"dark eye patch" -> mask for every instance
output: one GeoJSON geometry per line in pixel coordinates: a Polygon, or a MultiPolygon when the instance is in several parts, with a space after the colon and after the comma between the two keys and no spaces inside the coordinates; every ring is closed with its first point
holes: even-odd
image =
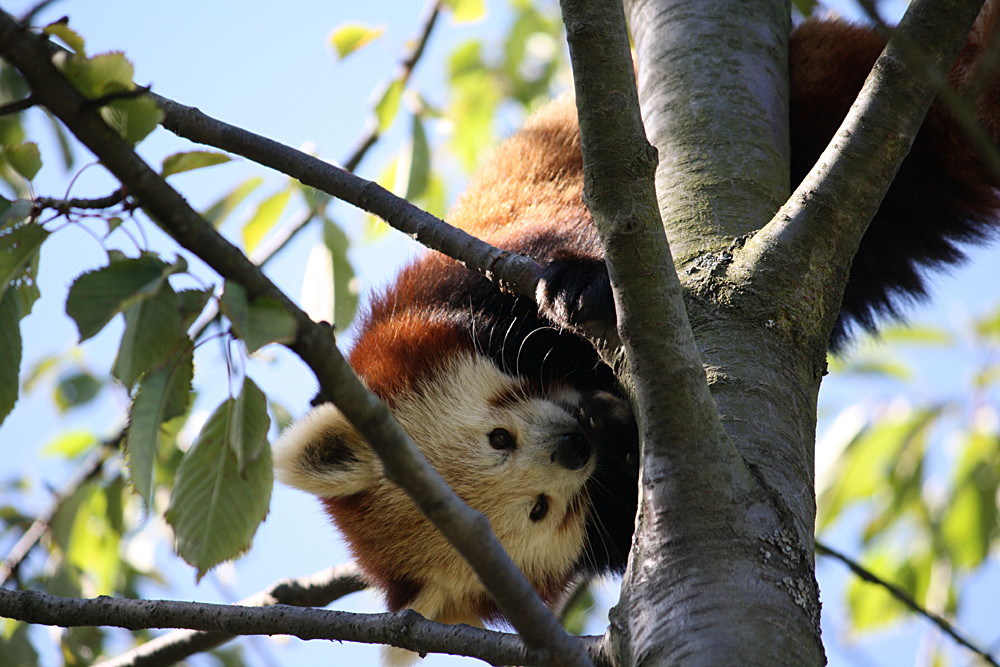
{"type": "Polygon", "coordinates": [[[516,448],[516,441],[513,435],[505,429],[501,428],[496,428],[488,434],[489,443],[492,448],[499,450],[512,450],[516,448]]]}
{"type": "Polygon", "coordinates": [[[547,496],[544,494],[540,494],[536,499],[536,501],[529,514],[529,519],[533,522],[538,522],[545,518],[549,510],[549,502],[547,496]]]}

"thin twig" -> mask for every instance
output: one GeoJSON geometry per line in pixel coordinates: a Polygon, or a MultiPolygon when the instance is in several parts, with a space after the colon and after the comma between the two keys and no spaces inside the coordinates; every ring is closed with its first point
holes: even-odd
{"type": "Polygon", "coordinates": [[[880,577],[851,558],[827,545],[817,540],[815,544],[817,553],[828,556],[840,561],[862,580],[879,586],[915,613],[924,617],[936,625],[945,633],[961,645],[994,667],[1000,667],[997,661],[986,651],[977,647],[969,640],[962,636],[951,622],[937,614],[926,609],[919,604],[905,591],[900,587],[880,577]]]}
{"type": "Polygon", "coordinates": [[[30,95],[25,98],[0,105],[0,117],[16,114],[38,105],[37,99],[30,95]]]}
{"type": "Polygon", "coordinates": [[[83,198],[61,199],[50,197],[39,197],[35,199],[34,205],[36,209],[53,209],[58,213],[64,215],[75,209],[107,209],[122,203],[127,195],[124,189],[119,189],[103,197],[95,198],[83,198]]]}

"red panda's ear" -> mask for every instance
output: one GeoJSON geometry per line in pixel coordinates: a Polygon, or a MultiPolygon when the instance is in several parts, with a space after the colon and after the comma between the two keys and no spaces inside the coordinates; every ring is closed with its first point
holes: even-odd
{"type": "Polygon", "coordinates": [[[274,446],[274,469],[279,481],[321,497],[339,497],[357,494],[373,486],[380,472],[380,466],[373,452],[338,409],[330,404],[322,404],[311,411],[284,432],[274,446]]]}

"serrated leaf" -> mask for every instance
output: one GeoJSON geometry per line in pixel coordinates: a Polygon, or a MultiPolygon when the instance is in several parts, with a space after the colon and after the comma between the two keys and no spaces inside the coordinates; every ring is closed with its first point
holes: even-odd
{"type": "Polygon", "coordinates": [[[240,393],[234,402],[232,419],[230,425],[229,442],[236,456],[239,471],[241,475],[245,474],[247,467],[260,457],[262,449],[267,446],[266,436],[270,425],[270,419],[267,413],[267,403],[265,395],[249,377],[244,377],[243,385],[240,393]]]}
{"type": "Polygon", "coordinates": [[[340,26],[333,31],[330,36],[330,42],[336,51],[339,59],[343,59],[379,38],[384,32],[384,27],[378,26],[373,27],[358,23],[348,23],[340,26]]]}
{"type": "Polygon", "coordinates": [[[179,352],[191,344],[185,333],[186,329],[180,313],[180,300],[168,283],[164,281],[157,292],[152,296],[129,306],[124,310],[125,326],[111,374],[130,390],[143,373],[157,368],[175,358],[179,352]]]}
{"type": "Polygon", "coordinates": [[[74,53],[82,56],[85,55],[85,41],[77,32],[70,28],[65,20],[62,20],[51,23],[43,28],[43,34],[52,35],[58,38],[71,49],[74,53]]]}
{"type": "Polygon", "coordinates": [[[375,106],[375,111],[378,122],[378,129],[380,133],[384,133],[390,127],[398,112],[402,95],[404,88],[404,83],[402,79],[397,79],[391,82],[391,83],[375,106]]]}
{"type": "Polygon", "coordinates": [[[190,151],[171,154],[162,161],[161,175],[165,178],[174,174],[225,163],[231,161],[230,157],[224,154],[211,151],[190,151]]]}
{"type": "Polygon", "coordinates": [[[481,0],[445,0],[445,5],[451,9],[453,13],[453,20],[457,23],[466,23],[480,21],[485,17],[485,3],[481,0]]]}
{"type": "Polygon", "coordinates": [[[22,277],[26,266],[35,255],[49,233],[38,224],[27,224],[5,233],[0,233],[0,296],[4,293],[12,282],[22,277]]]}
{"type": "Polygon", "coordinates": [[[347,252],[350,245],[349,239],[344,231],[331,220],[324,219],[323,237],[325,245],[329,253],[332,270],[332,311],[334,318],[333,324],[338,331],[344,331],[352,321],[357,310],[359,290],[354,270],[349,261],[347,252]]]}
{"type": "Polygon", "coordinates": [[[244,181],[209,207],[202,214],[205,220],[217,228],[222,224],[225,219],[249,194],[263,183],[264,179],[260,177],[253,177],[244,181]]]}
{"type": "Polygon", "coordinates": [[[212,295],[209,290],[202,290],[186,289],[177,293],[179,301],[179,308],[184,328],[187,329],[198,317],[203,311],[205,307],[212,295]]]}
{"type": "Polygon", "coordinates": [[[185,413],[190,400],[193,371],[193,358],[191,350],[176,362],[145,375],[137,388],[132,404],[126,444],[127,464],[132,485],[143,499],[148,508],[151,504],[155,464],[163,437],[162,424],[185,413]]]}
{"type": "Polygon", "coordinates": [[[270,343],[287,343],[294,340],[297,330],[296,320],[279,303],[271,299],[258,299],[251,302],[247,301],[245,290],[237,284],[227,281],[221,300],[222,311],[230,320],[235,335],[243,341],[249,354],[270,343]]]}
{"type": "Polygon", "coordinates": [[[251,218],[244,226],[242,233],[245,249],[248,254],[253,252],[260,242],[278,221],[288,202],[292,191],[288,188],[269,197],[259,204],[255,212],[251,218]]]}
{"type": "Polygon", "coordinates": [[[235,412],[233,399],[228,399],[215,411],[180,464],[166,519],[174,531],[175,550],[188,563],[197,569],[198,580],[216,564],[236,557],[248,549],[257,527],[267,514],[272,484],[270,448],[264,447],[256,460],[249,463],[241,475],[234,448],[230,440],[235,412]]]}
{"type": "Polygon", "coordinates": [[[134,98],[114,100],[101,108],[101,117],[128,142],[135,146],[159,125],[163,118],[163,112],[159,107],[148,95],[134,98]]]}
{"type": "Polygon", "coordinates": [[[13,408],[18,398],[19,392],[19,374],[22,352],[22,341],[19,326],[21,316],[18,291],[10,290],[0,296],[0,341],[4,341],[0,346],[0,424],[6,418],[13,408]]]}
{"type": "Polygon", "coordinates": [[[185,268],[181,263],[169,265],[153,255],[144,255],[138,258],[115,261],[100,269],[84,273],[76,279],[70,289],[66,304],[66,312],[76,322],[81,342],[93,336],[105,326],[115,315],[131,305],[156,294],[169,275],[185,268]]]}
{"type": "Polygon", "coordinates": [[[4,155],[7,161],[14,170],[28,181],[33,180],[35,176],[41,168],[42,164],[40,153],[38,146],[35,142],[25,142],[18,145],[8,146],[4,146],[4,155]]]}

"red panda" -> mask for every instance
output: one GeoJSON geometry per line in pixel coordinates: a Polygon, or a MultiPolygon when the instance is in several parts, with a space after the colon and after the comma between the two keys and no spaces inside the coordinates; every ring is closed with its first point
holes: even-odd
{"type": "MultiPolygon", "coordinates": [[[[495,246],[529,255],[547,267],[541,304],[503,292],[484,277],[439,254],[429,252],[402,270],[395,282],[372,302],[361,322],[349,362],[373,392],[382,398],[434,467],[471,506],[486,515],[498,537],[545,601],[554,602],[577,575],[623,571],[631,542],[637,498],[637,432],[632,416],[612,373],[588,343],[571,332],[569,324],[614,312],[602,250],[582,196],[582,163],[574,102],[565,95],[540,110],[480,169],[448,218],[452,223],[495,246]]],[[[383,591],[389,610],[411,608],[434,620],[478,624],[499,614],[475,575],[397,487],[383,478],[380,462],[335,407],[321,404],[284,434],[276,446],[275,464],[279,480],[318,496],[372,583],[383,591]]],[[[990,232],[1000,206],[997,184],[942,106],[934,106],[864,239],[852,268],[832,344],[842,343],[853,323],[871,329],[878,315],[895,314],[893,298],[923,295],[920,270],[961,260],[957,242],[980,240],[990,232]]],[[[798,184],[836,130],[885,42],[873,30],[836,21],[808,21],[793,31],[790,48],[792,178],[798,184]]],[[[951,74],[951,83],[961,90],[973,71],[978,53],[993,36],[975,31],[951,74]]],[[[1000,138],[1000,84],[993,80],[982,95],[977,110],[994,141],[1000,138]]]]}

